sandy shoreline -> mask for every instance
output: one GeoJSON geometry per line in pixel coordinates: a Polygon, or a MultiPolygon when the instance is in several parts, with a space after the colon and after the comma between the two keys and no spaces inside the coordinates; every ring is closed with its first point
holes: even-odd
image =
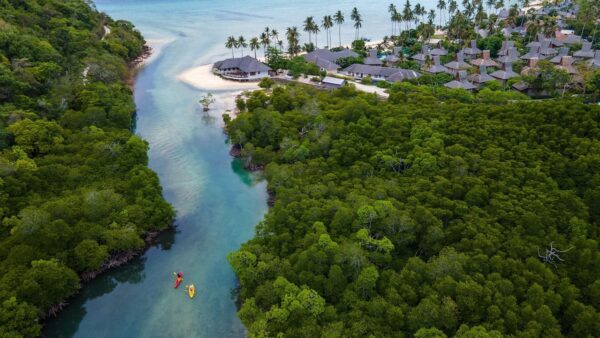
{"type": "Polygon", "coordinates": [[[217,76],[212,73],[212,65],[210,64],[189,69],[178,75],[177,79],[197,89],[204,91],[235,91],[254,90],[259,89],[257,82],[241,82],[225,80],[217,76]]]}

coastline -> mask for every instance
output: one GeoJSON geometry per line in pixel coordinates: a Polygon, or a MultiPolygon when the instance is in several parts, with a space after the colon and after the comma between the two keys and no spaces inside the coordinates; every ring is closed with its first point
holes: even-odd
{"type": "Polygon", "coordinates": [[[78,291],[60,303],[53,306],[47,310],[43,317],[40,317],[40,321],[39,324],[43,326],[46,321],[58,316],[62,310],[69,305],[69,300],[80,294],[81,290],[85,285],[104,273],[128,263],[132,260],[143,254],[155,244],[159,235],[167,231],[176,229],[175,228],[174,222],[164,229],[146,232],[143,236],[144,244],[145,244],[141,249],[125,251],[124,252],[113,254],[110,258],[106,260],[98,270],[90,271],[79,274],[80,284],[78,291]]]}
{"type": "MultiPolygon", "coordinates": [[[[119,267],[129,262],[135,258],[143,254],[155,244],[159,235],[167,231],[175,229],[174,220],[169,225],[164,228],[146,232],[141,235],[145,245],[139,249],[125,251],[111,255],[107,260],[103,262],[99,269],[92,271],[87,271],[79,274],[80,284],[78,291],[64,300],[48,309],[44,315],[40,317],[39,324],[43,327],[46,321],[57,316],[65,307],[69,305],[69,300],[75,297],[80,293],[82,288],[88,283],[109,270],[119,267]]],[[[133,90],[137,76],[144,66],[150,63],[156,59],[160,53],[162,45],[151,44],[147,42],[143,47],[141,54],[128,64],[129,73],[126,79],[124,80],[125,84],[133,90]]]]}
{"type": "Polygon", "coordinates": [[[178,80],[196,89],[203,91],[234,91],[255,90],[260,89],[257,82],[240,82],[222,79],[222,78],[212,73],[212,64],[207,64],[188,69],[177,76],[177,80],[178,80]]]}

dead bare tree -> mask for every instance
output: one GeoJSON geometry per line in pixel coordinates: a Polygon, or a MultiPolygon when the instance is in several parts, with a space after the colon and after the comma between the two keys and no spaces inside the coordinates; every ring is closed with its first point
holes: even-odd
{"type": "Polygon", "coordinates": [[[571,247],[568,249],[564,250],[560,250],[556,248],[553,246],[553,242],[550,243],[550,249],[546,248],[545,250],[545,254],[543,256],[540,252],[538,247],[538,256],[543,262],[551,264],[555,267],[557,267],[556,263],[564,261],[565,260],[560,257],[560,253],[563,253],[569,251],[575,247],[571,247]]]}

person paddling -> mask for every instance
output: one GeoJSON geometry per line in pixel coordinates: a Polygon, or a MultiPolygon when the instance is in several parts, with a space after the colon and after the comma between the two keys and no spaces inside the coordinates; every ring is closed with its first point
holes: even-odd
{"type": "Polygon", "coordinates": [[[190,284],[192,285],[187,285],[186,288],[188,292],[190,299],[193,299],[195,295],[195,288],[194,284],[190,284]]]}
{"type": "Polygon", "coordinates": [[[182,272],[174,273],[176,272],[172,273],[176,276],[174,287],[174,288],[178,288],[181,283],[183,280],[183,274],[182,272]]]}

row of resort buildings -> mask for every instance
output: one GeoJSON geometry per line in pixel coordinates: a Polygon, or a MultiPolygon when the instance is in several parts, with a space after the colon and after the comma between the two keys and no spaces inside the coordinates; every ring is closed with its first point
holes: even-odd
{"type": "MultiPolygon", "coordinates": [[[[450,88],[476,89],[488,81],[496,80],[503,83],[510,79],[535,72],[538,60],[548,60],[558,68],[563,69],[572,76],[577,76],[578,72],[576,64],[583,63],[593,69],[600,68],[600,50],[592,50],[590,42],[584,41],[580,50],[570,54],[570,45],[580,43],[581,39],[568,34],[563,38],[548,39],[540,35],[537,40],[529,43],[527,52],[520,55],[512,40],[504,41],[497,58],[492,58],[489,50],[480,50],[472,40],[470,46],[457,52],[453,61],[442,64],[439,58],[449,53],[438,44],[433,46],[424,45],[421,51],[409,58],[420,64],[422,72],[431,74],[446,73],[454,75],[456,79],[444,85],[450,88]],[[520,60],[526,63],[520,74],[513,71],[512,65],[520,60]],[[474,68],[478,70],[469,75],[468,70],[474,68]]],[[[361,80],[369,76],[374,81],[397,82],[419,78],[420,73],[414,70],[394,67],[403,59],[401,47],[394,47],[391,54],[379,58],[376,50],[371,50],[362,64],[353,64],[343,69],[336,63],[343,58],[360,56],[355,52],[347,49],[339,51],[321,49],[302,55],[306,61],[314,64],[329,75],[325,80],[324,85],[334,86],[344,84],[331,78],[337,75],[361,80]]],[[[215,73],[227,79],[242,81],[255,81],[275,74],[268,66],[249,56],[233,58],[214,63],[213,69],[215,73]]],[[[517,90],[527,89],[522,82],[514,85],[517,90]]]]}
{"type": "MultiPolygon", "coordinates": [[[[409,57],[420,65],[421,72],[431,74],[448,73],[454,76],[454,80],[443,85],[450,88],[477,89],[485,83],[494,80],[504,83],[511,79],[524,75],[536,74],[536,65],[541,60],[547,60],[574,77],[578,76],[577,64],[583,64],[593,69],[600,68],[600,50],[592,50],[592,43],[564,28],[563,18],[569,18],[576,14],[577,8],[571,5],[569,10],[560,7],[556,8],[559,12],[558,28],[552,38],[539,33],[535,39],[526,45],[527,50],[521,53],[509,38],[513,34],[526,35],[526,28],[505,26],[502,31],[506,38],[496,56],[492,58],[489,50],[482,50],[477,47],[475,39],[469,45],[456,53],[453,61],[443,64],[440,58],[448,55],[448,51],[443,48],[439,40],[430,39],[423,47],[421,51],[409,57]],[[515,62],[524,62],[521,73],[516,73],[512,67],[515,62]],[[574,52],[569,51],[575,45],[581,45],[581,49],[574,52]]],[[[421,74],[415,70],[398,68],[398,64],[406,58],[401,47],[394,47],[387,55],[379,57],[377,50],[371,49],[361,64],[355,64],[343,69],[338,64],[339,59],[360,56],[349,48],[338,51],[319,49],[303,55],[305,60],[318,66],[321,71],[329,75],[322,80],[325,87],[340,87],[345,81],[334,78],[338,76],[349,77],[359,80],[369,77],[375,82],[381,81],[396,82],[420,78],[421,74]]],[[[224,78],[245,81],[259,80],[276,74],[268,66],[249,56],[228,59],[214,64],[213,71],[224,78]]],[[[529,87],[523,82],[512,84],[515,89],[525,91],[529,87]]],[[[536,15],[543,16],[553,9],[545,7],[537,10],[536,15]]],[[[483,37],[487,36],[487,31],[479,29],[478,34],[483,37]]],[[[498,20],[502,20],[506,11],[499,11],[498,20]]]]}

